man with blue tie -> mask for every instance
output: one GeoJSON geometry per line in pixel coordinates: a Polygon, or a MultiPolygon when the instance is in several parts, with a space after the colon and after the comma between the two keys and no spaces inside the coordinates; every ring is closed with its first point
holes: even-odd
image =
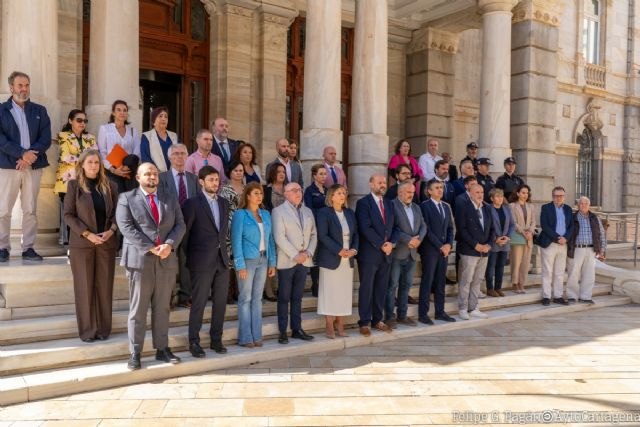
{"type": "Polygon", "coordinates": [[[360,333],[366,337],[371,335],[370,327],[386,332],[392,331],[383,321],[383,311],[390,277],[391,255],[394,245],[391,238],[395,218],[391,202],[383,198],[387,188],[386,177],[381,174],[373,174],[369,181],[370,193],[356,202],[356,218],[358,227],[360,248],[357,256],[360,285],[358,299],[358,304],[360,333]]]}
{"type": "Polygon", "coordinates": [[[211,166],[205,166],[199,171],[198,178],[203,191],[185,202],[183,208],[184,218],[187,232],[190,236],[187,243],[187,266],[191,275],[192,289],[192,303],[189,318],[189,350],[194,357],[204,357],[205,353],[200,344],[199,333],[201,328],[205,307],[210,296],[212,303],[212,316],[209,334],[211,339],[210,348],[221,355],[228,351],[222,343],[222,335],[226,306],[229,278],[229,267],[230,263],[226,243],[229,232],[229,206],[225,199],[217,196],[220,182],[219,172],[211,166]]]}
{"type": "Polygon", "coordinates": [[[495,235],[490,207],[483,202],[484,190],[482,186],[476,183],[469,186],[469,199],[456,208],[455,217],[457,229],[457,250],[460,254],[460,264],[458,302],[459,315],[461,319],[467,320],[471,317],[484,318],[488,316],[479,310],[478,303],[480,296],[480,286],[485,274],[488,258],[495,235]]]}
{"type": "MultiPolygon", "coordinates": [[[[227,120],[221,117],[219,117],[214,120],[212,127],[212,131],[214,138],[213,149],[213,153],[219,156],[223,162],[224,170],[227,170],[230,163],[238,147],[238,142],[229,138],[228,139],[229,129],[229,125],[227,120]]],[[[222,175],[223,171],[219,171],[222,175]]]]}
{"type": "Polygon", "coordinates": [[[562,305],[569,304],[563,297],[563,282],[567,256],[567,242],[573,231],[573,213],[571,208],[564,203],[565,197],[565,189],[559,186],[552,189],[553,201],[542,206],[541,211],[541,232],[537,244],[541,247],[542,273],[542,304],[548,307],[553,297],[553,302],[562,305]]]}
{"type": "Polygon", "coordinates": [[[337,157],[337,152],[335,147],[329,145],[324,147],[323,154],[324,164],[327,169],[328,173],[327,179],[324,185],[328,188],[335,184],[339,184],[347,187],[347,180],[344,171],[338,166],[337,157]]]}
{"type": "Polygon", "coordinates": [[[434,179],[427,182],[427,190],[430,198],[419,206],[425,222],[427,231],[426,236],[419,248],[422,264],[422,274],[420,286],[418,313],[418,321],[432,326],[433,322],[428,316],[430,296],[432,290],[435,295],[435,319],[455,323],[455,319],[448,315],[444,310],[445,302],[445,286],[448,258],[453,246],[453,224],[452,211],[449,205],[442,200],[445,183],[434,179]]]}

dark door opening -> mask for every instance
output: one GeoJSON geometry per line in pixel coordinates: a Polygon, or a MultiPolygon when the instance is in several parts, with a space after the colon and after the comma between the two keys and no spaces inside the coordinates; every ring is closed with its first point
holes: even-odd
{"type": "Polygon", "coordinates": [[[182,79],[180,75],[149,70],[140,70],[140,84],[143,102],[143,131],[149,130],[154,126],[150,121],[150,114],[152,109],[159,106],[166,106],[169,111],[169,120],[168,129],[175,132],[179,135],[182,135],[180,103],[182,79]]]}

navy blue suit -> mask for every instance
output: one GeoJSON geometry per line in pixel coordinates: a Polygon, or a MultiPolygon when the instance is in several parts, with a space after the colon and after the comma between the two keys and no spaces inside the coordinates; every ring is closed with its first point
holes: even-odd
{"type": "Polygon", "coordinates": [[[222,152],[218,141],[214,138],[212,149],[213,154],[219,156],[223,163],[223,168],[224,166],[225,171],[218,171],[226,175],[231,160],[236,152],[238,148],[238,141],[227,138],[227,142],[229,150],[229,155],[227,161],[225,161],[225,157],[222,152]]]}
{"type": "Polygon", "coordinates": [[[541,211],[541,225],[542,229],[536,243],[542,248],[547,248],[552,243],[557,243],[559,238],[563,237],[568,240],[572,233],[573,225],[573,214],[572,210],[568,205],[564,204],[562,208],[564,213],[565,219],[566,230],[565,234],[561,236],[556,233],[556,229],[557,221],[554,202],[550,202],[542,206],[541,211]]]}
{"type": "Polygon", "coordinates": [[[445,283],[448,260],[439,250],[445,244],[453,245],[453,220],[451,208],[445,203],[441,203],[445,214],[444,219],[433,200],[423,202],[420,206],[423,217],[427,226],[427,235],[419,247],[422,263],[422,276],[420,285],[418,315],[421,320],[426,319],[428,314],[430,294],[433,288],[435,296],[435,313],[436,317],[444,315],[445,291],[445,283]]]}
{"type": "MultiPolygon", "coordinates": [[[[316,224],[318,236],[318,244],[316,252],[316,259],[318,267],[334,270],[338,268],[342,259],[338,254],[343,248],[343,241],[342,226],[334,209],[330,207],[326,207],[316,211],[316,224]]],[[[350,240],[349,249],[359,250],[359,239],[355,214],[350,208],[344,208],[343,211],[350,230],[350,240]]],[[[349,259],[352,269],[354,266],[354,258],[349,259]]]]}
{"type": "Polygon", "coordinates": [[[463,203],[456,209],[455,218],[457,229],[456,237],[457,243],[456,251],[461,255],[473,256],[477,257],[486,256],[489,254],[482,254],[474,249],[476,244],[490,244],[494,242],[495,238],[495,231],[493,225],[491,209],[489,205],[483,203],[482,211],[484,226],[480,224],[478,213],[473,203],[470,200],[463,203]]]}
{"type": "Polygon", "coordinates": [[[37,151],[37,158],[31,166],[32,169],[40,169],[48,166],[46,152],[51,144],[51,126],[50,119],[44,106],[28,101],[24,104],[24,109],[29,130],[30,147],[27,149],[22,148],[20,143],[21,139],[18,127],[11,112],[13,107],[12,98],[7,99],[9,100],[0,105],[0,168],[15,170],[17,161],[20,159],[25,151],[32,150],[37,151]]]}
{"type": "Polygon", "coordinates": [[[394,216],[392,204],[389,200],[383,200],[386,221],[383,220],[380,210],[372,195],[370,193],[356,202],[356,217],[359,235],[359,243],[360,247],[357,257],[360,281],[358,310],[360,319],[359,326],[365,326],[374,325],[383,320],[383,312],[386,293],[389,282],[390,269],[392,257],[385,255],[381,248],[385,242],[390,241],[394,224],[394,216]]]}

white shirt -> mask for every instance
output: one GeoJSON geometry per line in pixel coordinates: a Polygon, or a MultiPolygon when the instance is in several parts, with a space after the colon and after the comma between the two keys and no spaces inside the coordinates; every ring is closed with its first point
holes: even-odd
{"type": "Polygon", "coordinates": [[[382,217],[386,220],[386,211],[383,216],[382,210],[380,210],[380,201],[382,201],[382,205],[384,206],[384,203],[383,198],[379,197],[372,193],[370,193],[374,199],[375,203],[379,210],[382,217]]]}
{"type": "Polygon", "coordinates": [[[405,212],[407,216],[412,229],[412,230],[415,229],[415,220],[411,202],[409,205],[402,203],[405,212]]]}
{"type": "Polygon", "coordinates": [[[442,157],[438,155],[434,156],[427,152],[428,153],[422,154],[419,158],[419,167],[421,168],[423,175],[423,180],[428,181],[434,178],[435,174],[434,170],[435,164],[438,160],[442,160],[442,157]]]}
{"type": "MultiPolygon", "coordinates": [[[[177,174],[181,173],[172,167],[171,170],[173,177],[176,189],[176,194],[180,195],[179,194],[179,175],[177,174]]],[[[185,188],[187,191],[187,197],[188,195],[188,186],[187,182],[186,171],[184,171],[183,174],[183,179],[185,184],[185,188]]]]}
{"type": "Polygon", "coordinates": [[[288,158],[286,162],[279,156],[278,157],[279,162],[285,166],[286,175],[287,179],[288,182],[292,182],[291,160],[289,159],[288,158]]]}
{"type": "Polygon", "coordinates": [[[220,210],[218,202],[217,197],[212,197],[207,193],[204,190],[203,193],[205,196],[207,200],[213,215],[217,229],[220,230],[221,226],[220,217],[220,210]]]}
{"type": "Polygon", "coordinates": [[[258,225],[260,232],[260,236],[259,250],[260,252],[264,252],[266,249],[264,234],[264,224],[259,222],[258,225]]]}
{"type": "Polygon", "coordinates": [[[130,125],[125,125],[125,134],[123,138],[115,127],[115,123],[109,123],[100,126],[99,130],[97,143],[105,168],[108,169],[112,166],[106,158],[117,143],[129,154],[134,154],[140,157],[140,136],[135,128],[130,125]]]}
{"type": "Polygon", "coordinates": [[[431,201],[434,203],[439,214],[444,218],[444,206],[442,206],[442,202],[441,201],[437,201],[432,198],[431,201]]]}

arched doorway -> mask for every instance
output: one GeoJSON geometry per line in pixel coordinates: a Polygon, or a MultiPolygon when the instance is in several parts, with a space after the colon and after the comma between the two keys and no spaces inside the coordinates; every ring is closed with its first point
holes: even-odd
{"type": "Polygon", "coordinates": [[[585,124],[583,132],[577,136],[576,142],[579,146],[578,157],[576,163],[576,198],[583,196],[589,197],[592,206],[599,206],[602,204],[603,170],[602,154],[603,146],[603,136],[601,131],[589,124],[585,124]]]}

